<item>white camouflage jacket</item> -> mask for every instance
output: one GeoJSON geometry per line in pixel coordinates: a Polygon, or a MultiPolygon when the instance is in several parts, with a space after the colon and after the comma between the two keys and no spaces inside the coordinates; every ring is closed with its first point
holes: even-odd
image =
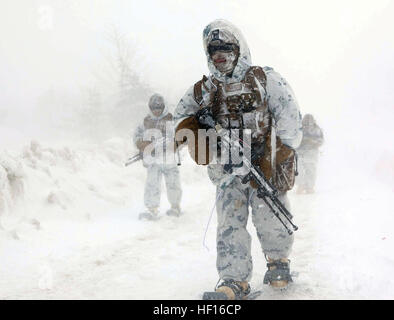
{"type": "MultiPolygon", "coordinates": [[[[208,79],[204,83],[207,88],[202,87],[202,93],[203,99],[202,106],[198,105],[194,96],[194,85],[189,88],[178,104],[175,111],[174,118],[176,127],[184,119],[194,115],[199,109],[208,103],[209,99],[209,93],[214,85],[212,81],[214,77],[219,81],[226,84],[240,82],[244,78],[247,71],[252,65],[250,53],[247,44],[240,31],[232,24],[224,20],[215,20],[206,27],[203,32],[203,42],[209,68],[210,72],[208,79]],[[216,69],[208,52],[208,39],[212,30],[222,29],[231,33],[237,39],[240,50],[240,55],[236,66],[230,78],[222,74],[216,69]]],[[[302,119],[296,99],[292,89],[285,79],[278,73],[268,66],[263,68],[267,78],[266,93],[262,87],[260,91],[262,97],[267,95],[268,107],[272,114],[276,125],[276,135],[280,137],[281,141],[288,146],[294,149],[298,147],[302,139],[302,119]]]]}

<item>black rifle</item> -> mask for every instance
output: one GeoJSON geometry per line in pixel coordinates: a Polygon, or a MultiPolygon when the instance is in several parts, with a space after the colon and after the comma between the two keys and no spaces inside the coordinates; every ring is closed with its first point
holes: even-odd
{"type": "MultiPolygon", "coordinates": [[[[242,183],[245,184],[253,180],[257,183],[257,196],[262,199],[282,224],[290,235],[299,228],[291,221],[292,215],[278,198],[279,191],[265,178],[264,174],[258,165],[255,165],[253,159],[257,159],[259,155],[252,151],[251,154],[251,160],[244,156],[242,159],[243,166],[250,172],[241,179],[242,183]],[[290,230],[281,218],[280,213],[289,222],[293,230],[290,230]],[[271,203],[267,200],[271,200],[271,203]]],[[[226,143],[228,148],[238,148],[240,154],[245,156],[243,142],[241,139],[235,140],[229,139],[227,135],[222,133],[224,129],[217,125],[216,130],[221,138],[221,144],[222,148],[226,143]]],[[[240,165],[236,165],[237,168],[240,165]]]]}
{"type": "MultiPolygon", "coordinates": [[[[254,160],[258,158],[261,151],[253,148],[255,152],[251,151],[251,159],[247,159],[247,157],[243,156],[242,163],[247,168],[249,173],[241,179],[243,184],[248,183],[253,179],[257,185],[257,196],[263,200],[285,228],[290,235],[299,228],[291,221],[292,215],[278,198],[279,191],[267,180],[259,166],[254,164],[254,160]],[[281,217],[280,214],[289,222],[293,230],[290,230],[281,217]],[[267,200],[271,200],[271,203],[267,200]]],[[[235,147],[239,150],[239,154],[245,155],[242,139],[230,139],[227,134],[227,130],[223,129],[221,126],[216,124],[213,118],[210,108],[206,107],[199,110],[196,115],[196,118],[200,125],[206,129],[215,129],[220,137],[220,147],[224,147],[230,150],[235,147]]],[[[239,167],[239,165],[235,165],[230,163],[225,166],[226,171],[231,172],[233,167],[239,167]]]]}
{"type": "MultiPolygon", "coordinates": [[[[138,161],[143,159],[143,152],[141,152],[129,158],[125,164],[125,166],[128,166],[138,161]]],[[[175,142],[176,146],[177,160],[177,165],[180,166],[181,164],[180,155],[179,153],[178,142],[175,142]]],[[[170,141],[170,139],[162,138],[153,143],[155,143],[157,145],[170,141]]]]}
{"type": "Polygon", "coordinates": [[[143,157],[143,153],[141,152],[137,154],[132,157],[129,158],[125,164],[125,166],[128,166],[142,159],[143,157]]]}

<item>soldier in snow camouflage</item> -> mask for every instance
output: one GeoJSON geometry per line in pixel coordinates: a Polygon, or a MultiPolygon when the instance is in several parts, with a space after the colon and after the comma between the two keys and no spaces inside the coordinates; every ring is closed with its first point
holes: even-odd
{"type": "Polygon", "coordinates": [[[316,180],[316,173],[319,155],[319,149],[322,145],[324,141],[323,131],[321,129],[317,124],[314,118],[311,114],[305,114],[302,121],[303,127],[303,138],[301,144],[297,150],[299,162],[299,175],[296,180],[297,184],[297,194],[308,193],[314,193],[314,188],[316,180]]]}
{"type": "MultiPolygon", "coordinates": [[[[167,211],[167,215],[179,217],[181,215],[180,204],[182,193],[180,182],[179,171],[177,165],[163,159],[158,159],[159,161],[150,163],[144,158],[144,165],[147,169],[147,177],[144,194],[144,201],[147,211],[140,214],[139,219],[145,219],[154,220],[158,218],[158,211],[160,203],[161,191],[161,185],[162,177],[164,175],[167,192],[167,197],[172,207],[167,211]]],[[[151,130],[158,130],[159,135],[166,138],[166,134],[170,133],[169,127],[173,130],[173,118],[172,114],[168,112],[162,96],[154,93],[149,102],[150,114],[145,117],[143,124],[136,129],[133,139],[136,146],[142,154],[148,146],[151,146],[152,141],[144,140],[144,134],[151,130]]],[[[166,148],[169,148],[168,139],[164,139],[156,147],[162,150],[162,155],[166,148]]],[[[158,149],[152,151],[158,153],[158,149]]]]}
{"type": "MultiPolygon", "coordinates": [[[[248,46],[240,31],[228,21],[216,20],[205,28],[203,34],[203,42],[211,75],[202,79],[189,89],[180,101],[175,111],[176,131],[176,139],[185,143],[189,138],[182,137],[180,133],[185,129],[193,131],[196,138],[198,129],[203,128],[198,117],[200,110],[207,108],[212,111],[214,121],[222,128],[230,130],[237,129],[251,132],[252,149],[257,146],[264,145],[266,150],[273,150],[270,157],[261,157],[261,165],[266,178],[276,181],[277,172],[281,168],[278,160],[280,153],[294,154],[293,148],[297,148],[302,138],[300,111],[293,92],[287,81],[271,68],[252,67],[248,46]]],[[[257,192],[252,183],[241,183],[242,176],[226,170],[226,166],[211,159],[220,158],[220,155],[209,155],[205,161],[201,161],[199,146],[197,142],[188,141],[189,150],[197,163],[207,165],[209,178],[217,187],[217,270],[222,281],[216,288],[217,292],[224,293],[230,299],[246,296],[250,291],[249,282],[252,276],[251,237],[246,229],[250,206],[253,224],[256,228],[262,250],[268,261],[268,268],[264,282],[277,287],[284,287],[291,280],[288,260],[293,242],[293,236],[288,234],[263,200],[257,196],[257,192]]],[[[292,183],[288,188],[280,190],[279,198],[289,210],[289,202],[285,192],[292,187],[292,183]]]]}

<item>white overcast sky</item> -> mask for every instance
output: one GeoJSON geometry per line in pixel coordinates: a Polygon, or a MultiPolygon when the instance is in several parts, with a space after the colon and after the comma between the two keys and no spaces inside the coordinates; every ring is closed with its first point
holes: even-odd
{"type": "Polygon", "coordinates": [[[365,1],[361,0],[322,1],[314,0],[199,1],[195,0],[137,0],[1,0],[0,8],[0,108],[32,107],[37,96],[50,87],[76,88],[93,82],[92,71],[103,59],[103,53],[109,45],[104,35],[111,25],[139,43],[141,62],[145,69],[144,78],[173,105],[177,102],[187,88],[202,77],[207,71],[201,36],[204,25],[217,18],[229,19],[241,29],[249,45],[254,65],[271,66],[283,75],[293,87],[303,112],[316,112],[318,117],[333,117],[343,113],[343,105],[354,99],[364,100],[379,95],[381,99],[376,107],[393,111],[394,51],[394,1],[386,0],[365,1]]]}

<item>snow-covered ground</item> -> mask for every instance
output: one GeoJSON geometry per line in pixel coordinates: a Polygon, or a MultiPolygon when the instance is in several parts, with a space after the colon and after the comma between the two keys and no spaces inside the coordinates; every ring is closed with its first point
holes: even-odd
{"type": "MultiPolygon", "coordinates": [[[[126,168],[122,163],[134,151],[123,139],[115,138],[101,144],[73,143],[66,146],[51,147],[34,141],[20,150],[1,154],[2,164],[11,180],[0,188],[3,204],[0,220],[0,299],[200,299],[203,291],[213,289],[218,279],[215,266],[216,254],[215,242],[216,212],[208,228],[204,245],[204,236],[215,199],[215,190],[208,178],[204,167],[196,167],[185,153],[181,168],[183,192],[182,208],[185,214],[179,218],[167,217],[165,211],[169,205],[163,193],[160,221],[138,221],[138,215],[143,209],[143,188],[146,171],[140,162],[126,168]]],[[[295,282],[285,291],[275,291],[262,283],[266,267],[252,223],[248,225],[252,237],[254,264],[252,287],[264,290],[259,299],[393,299],[394,237],[392,230],[394,222],[392,199],[393,190],[384,168],[380,179],[376,178],[376,172],[364,172],[347,165],[333,169],[332,157],[325,153],[321,157],[319,180],[316,195],[290,195],[295,222],[299,226],[291,259],[291,267],[295,282]]],[[[392,162],[387,162],[387,168],[392,168],[392,162]]]]}

